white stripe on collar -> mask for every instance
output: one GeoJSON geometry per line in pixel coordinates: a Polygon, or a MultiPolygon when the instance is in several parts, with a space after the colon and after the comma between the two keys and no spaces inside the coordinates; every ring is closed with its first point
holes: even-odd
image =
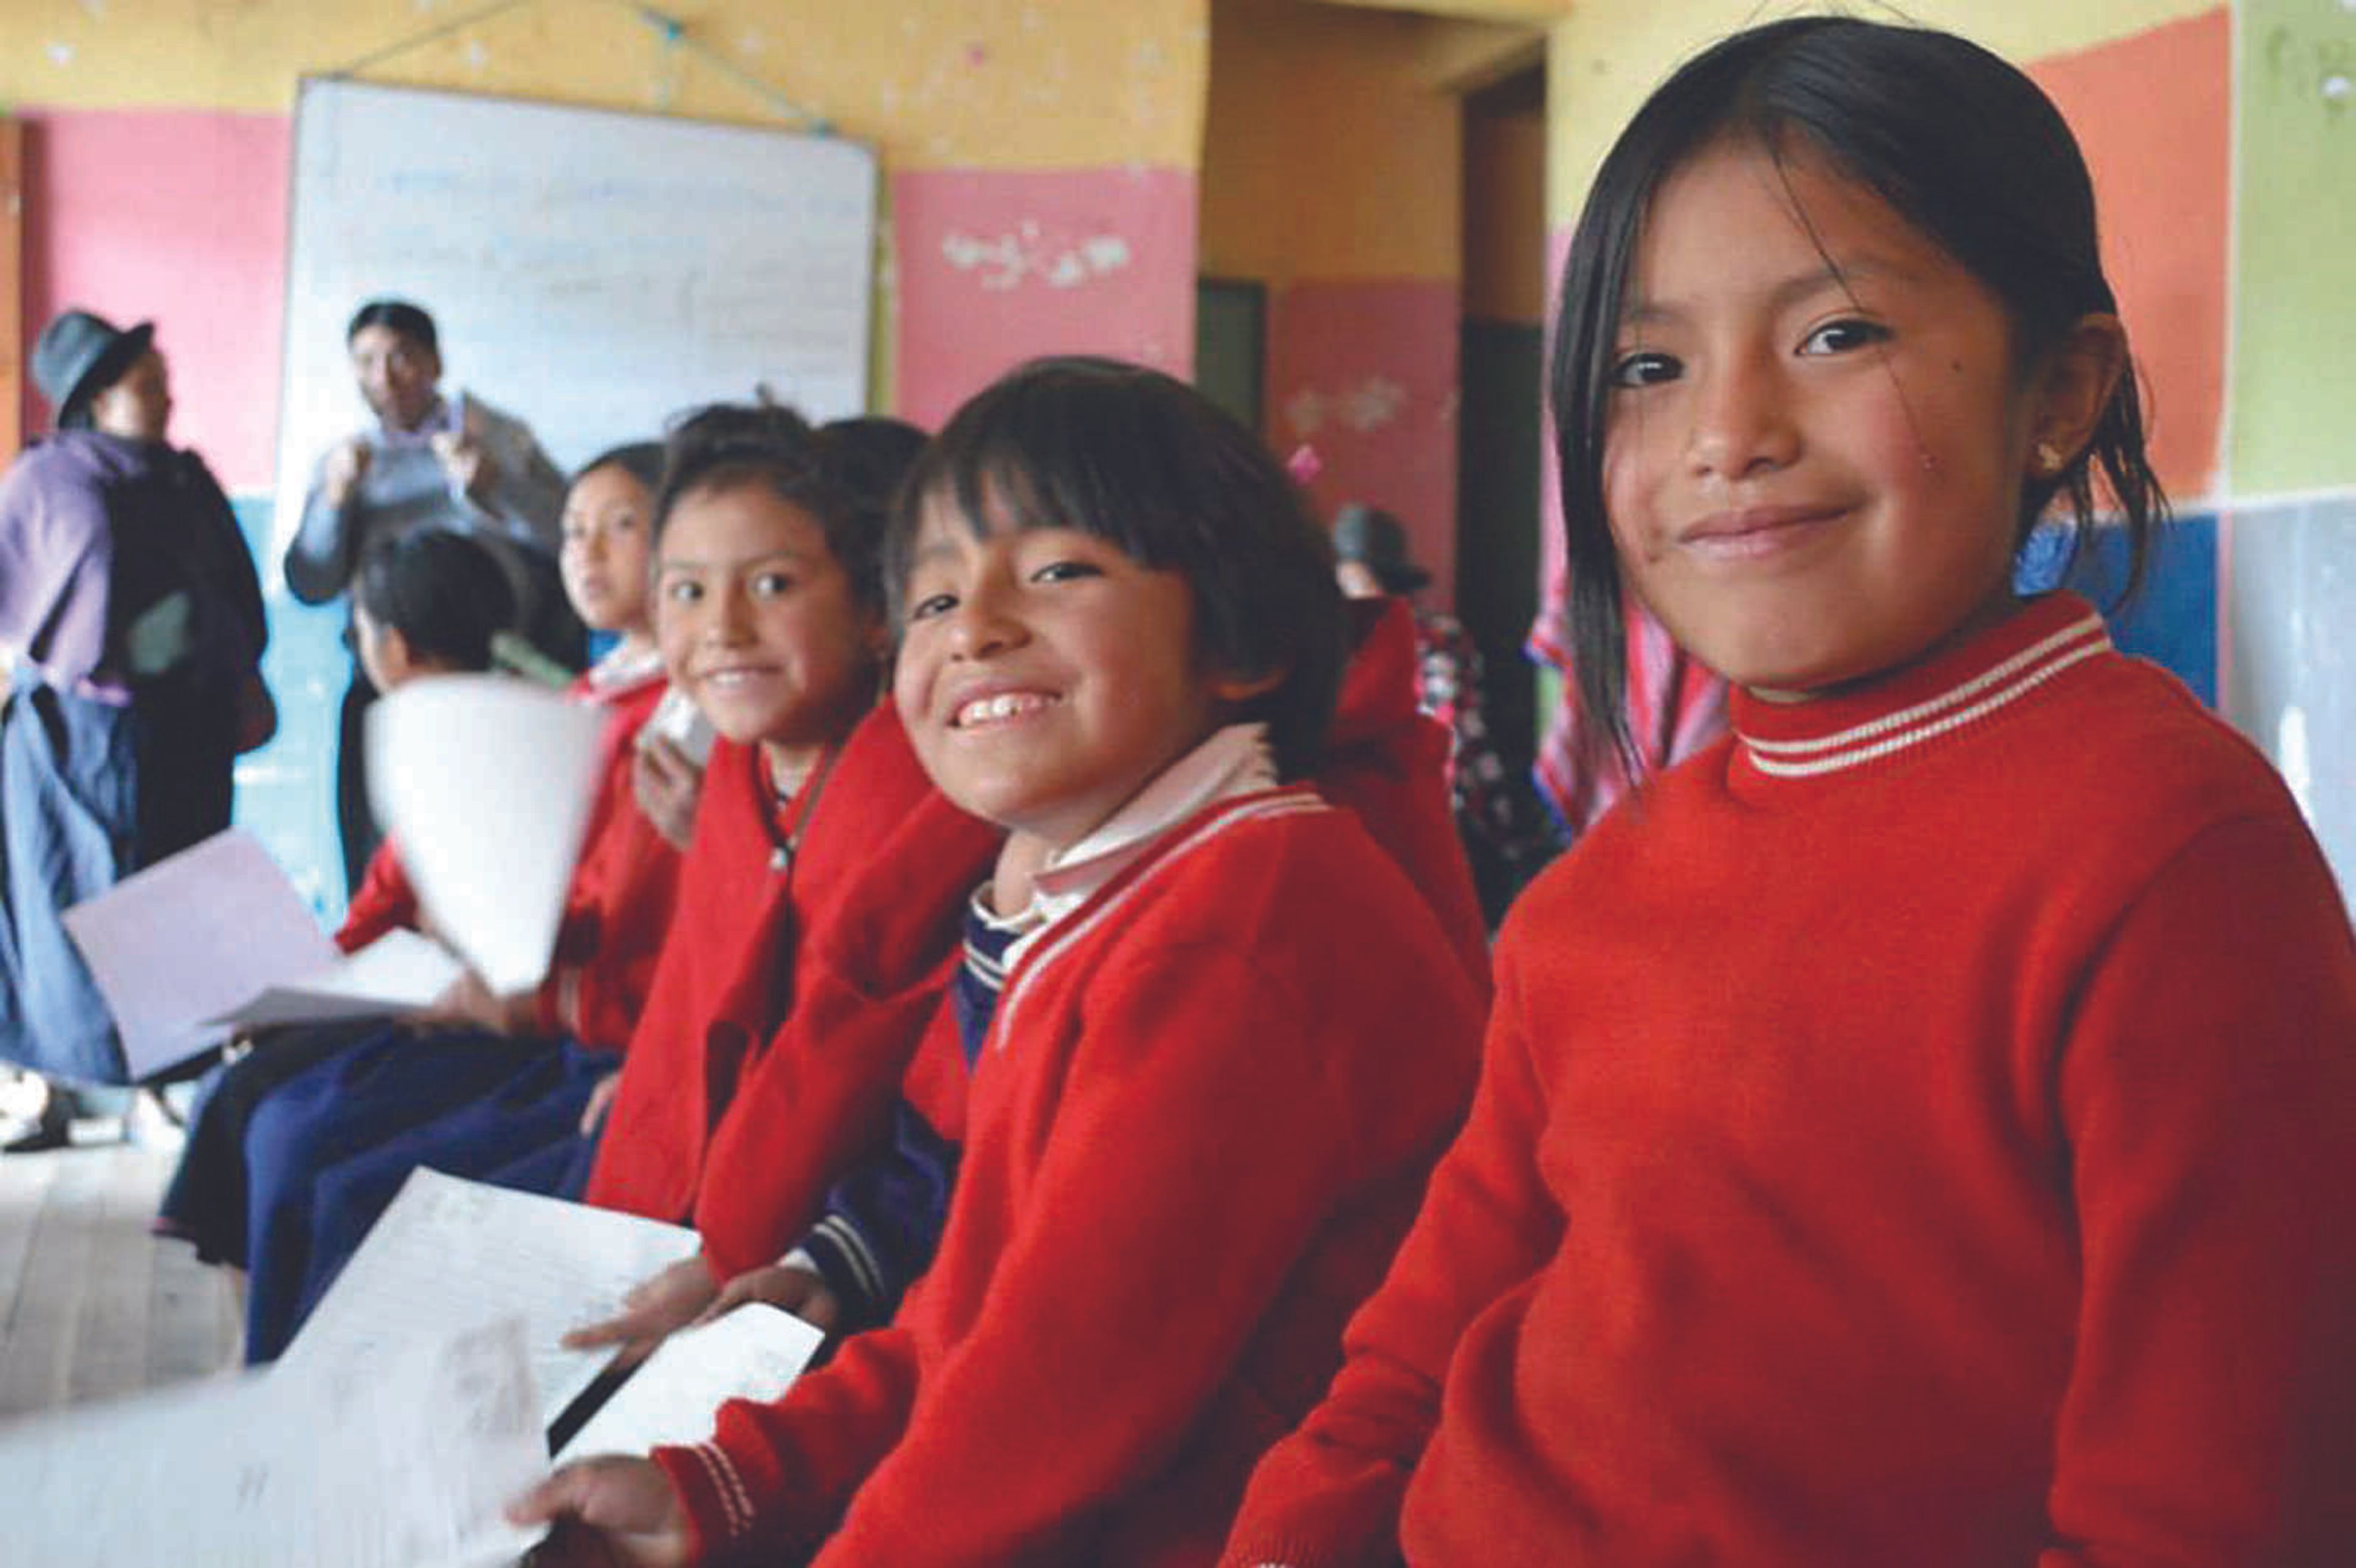
{"type": "Polygon", "coordinates": [[[1280,791],[1266,791],[1242,798],[1208,816],[1162,852],[1133,880],[1077,921],[1029,933],[1011,946],[1006,956],[1011,980],[987,1037],[1002,1051],[1020,1004],[1041,975],[1050,970],[1057,959],[1194,850],[1239,824],[1270,817],[1335,810],[1311,787],[1303,785],[1280,791]],[[1016,962],[1033,946],[1040,947],[1035,962],[1023,964],[1015,974],[1016,962]],[[1052,933],[1054,940],[1042,943],[1052,933]]]}
{"type": "Polygon", "coordinates": [[[1945,734],[2015,700],[2083,660],[2109,650],[2112,645],[2100,615],[2090,613],[2009,658],[1923,702],[1828,736],[1784,741],[1740,736],[1753,766],[1763,774],[1784,778],[1809,777],[1865,764],[1945,734]]]}
{"type": "Polygon", "coordinates": [[[1038,923],[1008,951],[1009,967],[1041,933],[1076,909],[1142,855],[1166,832],[1218,800],[1264,792],[1277,784],[1263,723],[1226,725],[1161,773],[1094,831],[1067,848],[1049,854],[1033,879],[1033,896],[1025,914],[1038,923]]]}

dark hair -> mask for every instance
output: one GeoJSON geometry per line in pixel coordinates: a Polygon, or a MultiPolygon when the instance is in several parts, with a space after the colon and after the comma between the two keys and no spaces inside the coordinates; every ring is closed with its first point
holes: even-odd
{"type": "Polygon", "coordinates": [[[438,335],[433,317],[423,308],[407,301],[392,298],[380,298],[369,301],[359,307],[348,325],[347,346],[365,329],[371,326],[383,326],[438,356],[438,335]]]}
{"type": "Polygon", "coordinates": [[[462,670],[479,671],[491,667],[493,637],[512,628],[518,606],[506,572],[487,549],[477,541],[445,529],[426,527],[372,547],[363,559],[353,582],[353,599],[374,623],[401,632],[414,657],[437,659],[462,670]]]}
{"type": "Polygon", "coordinates": [[[1279,774],[1295,779],[1312,771],[1322,752],[1347,656],[1346,620],[1330,544],[1283,468],[1252,432],[1193,388],[1156,370],[1099,357],[1037,359],[1009,373],[962,406],[918,460],[902,494],[886,563],[897,622],[922,511],[936,501],[952,504],[978,536],[996,518],[1019,528],[1064,528],[1106,539],[1143,566],[1183,574],[1195,604],[1199,659],[1212,669],[1247,678],[1282,672],[1279,684],[1247,705],[1241,717],[1266,721],[1279,774]]]}
{"type": "MultiPolygon", "coordinates": [[[[659,539],[676,505],[690,493],[759,483],[819,521],[830,550],[845,571],[857,603],[881,615],[886,604],[880,563],[892,500],[904,475],[908,453],[895,436],[888,440],[873,427],[899,421],[845,420],[815,429],[789,407],[765,402],[708,405],[680,417],[669,432],[664,475],[656,500],[653,533],[659,539]]],[[[924,437],[911,426],[909,430],[920,447],[924,437]]]]}
{"type": "Polygon", "coordinates": [[[653,442],[637,442],[616,445],[599,453],[574,471],[570,483],[576,485],[590,475],[607,466],[618,467],[638,482],[651,496],[659,492],[664,475],[666,452],[663,443],[653,442]]]}
{"type": "MultiPolygon", "coordinates": [[[[1935,30],[1829,16],[1770,22],[1723,39],[1683,66],[1644,103],[1601,165],[1575,231],[1562,282],[1550,376],[1569,584],[1569,623],[1580,702],[1597,742],[1588,760],[1639,772],[1623,706],[1626,672],[1621,582],[1601,493],[1605,430],[1619,320],[1647,212],[1662,181],[1689,157],[1730,139],[1753,143],[1780,165],[1811,154],[1865,187],[1995,293],[2010,314],[2019,363],[2035,364],[2084,315],[2118,308],[2101,262],[2092,184],[2078,146],[2059,111],[2024,73],[1975,43],[1935,30]]],[[[2086,446],[2057,475],[2030,477],[2020,496],[2017,549],[2051,503],[2065,496],[2072,521],[2065,569],[2088,548],[2095,526],[2094,468],[2126,526],[2129,567],[2120,603],[2139,588],[2153,526],[2165,517],[2165,497],[2147,461],[2135,368],[2130,359],[2086,446]]]]}

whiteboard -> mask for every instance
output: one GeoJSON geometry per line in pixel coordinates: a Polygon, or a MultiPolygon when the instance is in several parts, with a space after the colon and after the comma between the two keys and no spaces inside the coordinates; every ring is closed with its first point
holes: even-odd
{"type": "Polygon", "coordinates": [[[278,539],[291,539],[318,454],[371,418],[354,387],[343,334],[354,309],[370,298],[394,295],[423,305],[438,325],[445,391],[460,389],[526,421],[566,471],[617,442],[658,437],[669,414],[709,400],[748,399],[761,383],[816,421],[865,411],[877,176],[873,150],[841,138],[322,79],[303,82],[296,118],[276,492],[278,539]]]}

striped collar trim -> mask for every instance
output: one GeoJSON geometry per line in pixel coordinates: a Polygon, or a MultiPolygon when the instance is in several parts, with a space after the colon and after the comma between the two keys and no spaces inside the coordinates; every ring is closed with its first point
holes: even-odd
{"type": "Polygon", "coordinates": [[[1931,741],[1976,721],[2023,697],[2082,661],[2111,650],[2112,642],[2100,616],[2091,611],[2019,653],[1924,701],[1828,735],[1776,741],[1739,732],[1738,738],[1753,769],[1774,778],[1808,778],[1863,766],[1931,741]]]}
{"type": "Polygon", "coordinates": [[[1118,880],[1078,916],[1046,933],[1039,947],[1022,955],[992,1025],[990,1048],[1003,1053],[1023,1004],[1038,981],[1061,957],[1123,908],[1134,897],[1194,852],[1237,827],[1257,821],[1334,809],[1309,784],[1298,784],[1233,799],[1212,809],[1189,827],[1182,827],[1127,878],[1118,880]]]}

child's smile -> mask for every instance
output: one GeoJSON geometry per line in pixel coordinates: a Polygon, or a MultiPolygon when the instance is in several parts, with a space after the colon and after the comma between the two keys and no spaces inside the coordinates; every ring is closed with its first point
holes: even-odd
{"type": "Polygon", "coordinates": [[[905,594],[905,618],[894,698],[920,760],[944,793],[968,811],[1062,848],[1087,835],[1172,763],[1207,739],[1221,722],[1226,684],[1195,668],[1193,592],[1183,575],[1143,567],[1109,539],[1056,528],[998,528],[978,537],[955,509],[935,502],[925,513],[905,594]]]}
{"type": "Polygon", "coordinates": [[[676,502],[661,540],[657,626],[666,665],[715,729],[732,740],[798,748],[822,744],[847,731],[872,700],[877,623],[859,603],[817,520],[757,481],[721,488],[693,490],[676,502]]]}
{"type": "Polygon", "coordinates": [[[1662,183],[1644,229],[1620,331],[1603,473],[1607,509],[1629,581],[1684,644],[1734,681],[1778,693],[1810,693],[1902,666],[2008,610],[2015,532],[2039,415],[2038,382],[2016,367],[2008,315],[1990,291],[1873,197],[1803,155],[1777,165],[1753,146],[1733,143],[1697,155],[1662,183]]]}

